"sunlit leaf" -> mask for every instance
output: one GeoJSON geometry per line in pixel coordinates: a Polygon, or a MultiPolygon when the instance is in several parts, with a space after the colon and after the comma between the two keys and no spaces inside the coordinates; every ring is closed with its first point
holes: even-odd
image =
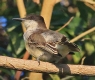
{"type": "Polygon", "coordinates": [[[90,55],[94,52],[94,46],[90,43],[85,43],[85,47],[89,56],[90,55]]]}

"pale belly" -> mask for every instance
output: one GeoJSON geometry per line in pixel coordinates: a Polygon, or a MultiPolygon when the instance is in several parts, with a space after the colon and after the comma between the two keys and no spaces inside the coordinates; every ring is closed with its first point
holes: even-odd
{"type": "Polygon", "coordinates": [[[30,54],[37,59],[39,56],[40,58],[39,59],[39,60],[47,62],[55,62],[57,58],[58,57],[53,57],[56,55],[46,52],[45,52],[37,48],[31,48],[30,50],[30,48],[27,44],[26,49],[29,53],[30,54]],[[40,57],[40,56],[41,56],[42,57],[40,57]]]}

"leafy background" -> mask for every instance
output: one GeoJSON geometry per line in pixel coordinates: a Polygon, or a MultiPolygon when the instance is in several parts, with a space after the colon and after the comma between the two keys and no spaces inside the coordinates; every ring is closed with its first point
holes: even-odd
{"type": "MultiPolygon", "coordinates": [[[[73,16],[74,16],[73,20],[69,23],[69,25],[65,27],[65,28],[60,31],[59,32],[67,36],[69,39],[70,40],[79,35],[85,31],[91,29],[89,28],[95,27],[95,9],[93,9],[95,6],[95,4],[90,4],[89,3],[77,0],[61,0],[61,2],[56,4],[53,11],[50,25],[50,29],[55,30],[59,29],[61,27],[73,16]]],[[[0,55],[8,56],[18,58],[22,58],[26,50],[25,51],[25,47],[23,37],[23,32],[21,27],[21,23],[16,21],[12,20],[12,18],[19,17],[19,14],[16,3],[16,0],[0,0],[0,55]]],[[[85,58],[83,62],[83,64],[88,65],[94,65],[95,63],[95,31],[85,36],[79,40],[75,42],[79,47],[81,51],[78,53],[73,54],[75,55],[68,55],[66,60],[66,62],[64,58],[64,61],[65,63],[76,64],[81,64],[83,58],[85,58]]],[[[64,76],[60,75],[56,76],[49,76],[48,74],[44,74],[43,76],[44,80],[81,80],[94,80],[95,78],[95,77],[84,76],[78,75],[69,76],[65,75],[64,76]]],[[[41,3],[39,4],[34,3],[32,0],[24,0],[25,5],[27,13],[28,14],[32,13],[39,14],[40,14],[42,6],[42,4],[43,0],[41,0],[41,3]]],[[[3,68],[0,68],[0,80],[13,80],[16,72],[16,70],[7,69],[3,68]]],[[[29,74],[29,72],[27,71],[23,71],[21,75],[21,79],[22,79],[26,78],[29,74]]],[[[94,1],[92,2],[94,3],[94,1]]]]}

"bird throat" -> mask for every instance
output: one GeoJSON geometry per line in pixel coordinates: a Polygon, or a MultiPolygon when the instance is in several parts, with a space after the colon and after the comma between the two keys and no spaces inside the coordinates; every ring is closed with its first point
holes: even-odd
{"type": "Polygon", "coordinates": [[[23,22],[26,28],[26,32],[24,34],[24,40],[27,41],[30,35],[36,32],[38,28],[38,23],[36,21],[32,20],[27,20],[23,22]],[[26,37],[25,38],[25,36],[26,36],[26,37]]]}
{"type": "Polygon", "coordinates": [[[38,27],[38,23],[36,21],[32,20],[27,20],[23,21],[23,22],[25,26],[27,30],[28,29],[31,30],[29,29],[33,30],[36,30],[38,27]]]}

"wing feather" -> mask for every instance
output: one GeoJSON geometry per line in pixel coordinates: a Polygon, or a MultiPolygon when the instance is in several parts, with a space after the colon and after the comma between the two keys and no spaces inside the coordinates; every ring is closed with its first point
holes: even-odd
{"type": "Polygon", "coordinates": [[[52,54],[58,54],[58,52],[55,46],[56,46],[56,42],[50,42],[53,40],[49,41],[51,40],[47,41],[46,40],[43,36],[44,35],[41,35],[42,32],[39,33],[35,33],[29,36],[28,40],[28,44],[31,48],[36,47],[39,49],[41,49],[48,52],[52,54]]]}
{"type": "Polygon", "coordinates": [[[28,43],[31,48],[34,47],[36,47],[40,49],[48,52],[52,54],[61,54],[61,55],[66,52],[66,54],[73,51],[79,51],[79,48],[77,47],[78,46],[73,43],[70,43],[66,37],[62,34],[54,31],[49,30],[43,31],[40,30],[40,32],[36,32],[33,34],[29,36],[28,43]],[[59,47],[57,46],[62,47],[62,52],[60,52],[60,48],[57,48],[59,47]]]}

